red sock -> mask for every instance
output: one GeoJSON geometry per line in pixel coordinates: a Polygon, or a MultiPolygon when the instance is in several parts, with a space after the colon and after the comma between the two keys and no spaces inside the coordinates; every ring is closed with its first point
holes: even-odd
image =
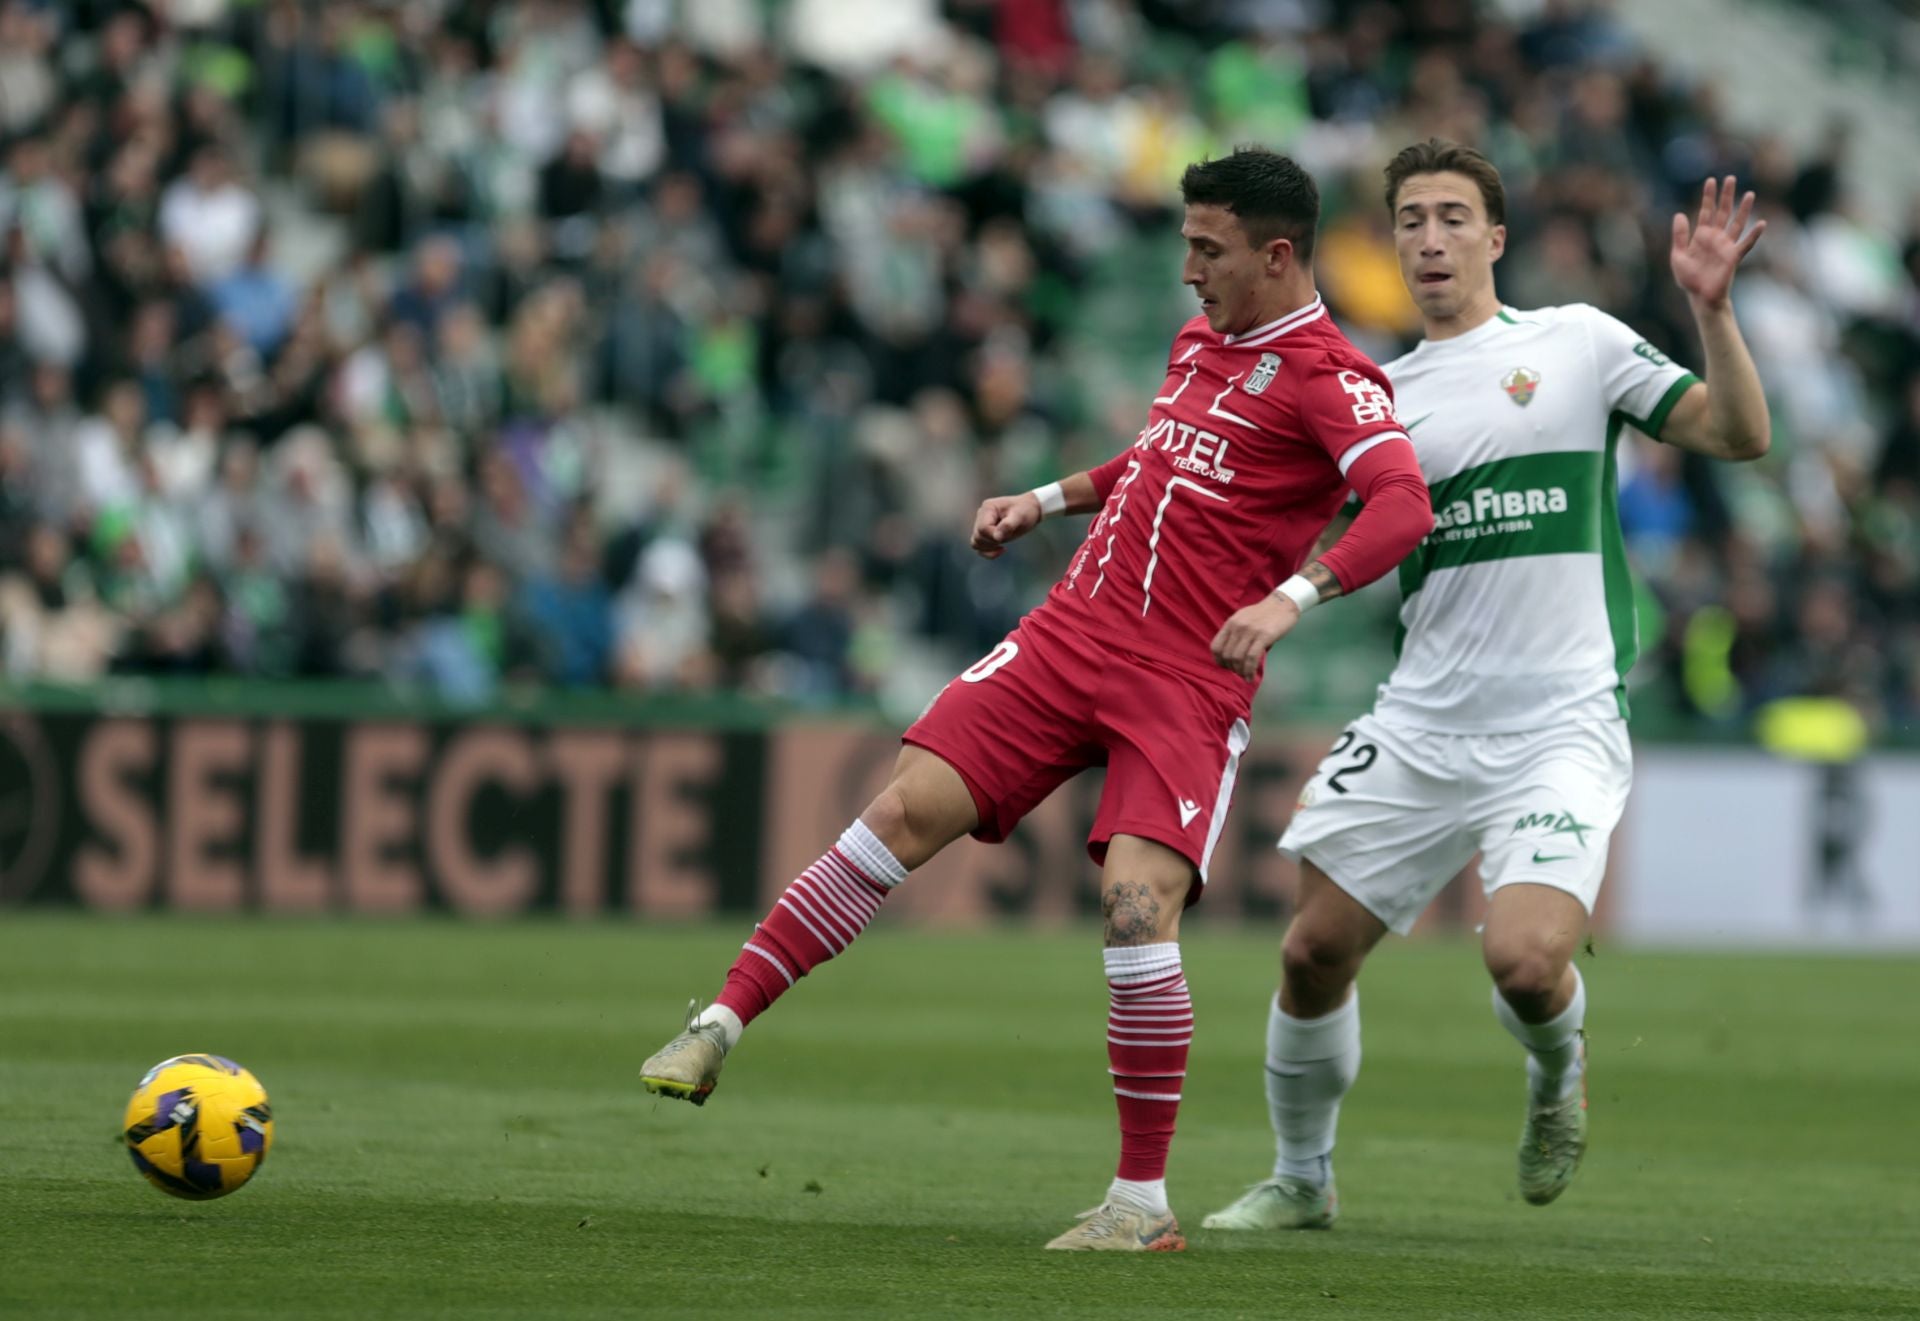
{"type": "Polygon", "coordinates": [[[1193,1014],[1177,942],[1104,950],[1110,995],[1108,1046],[1121,1132],[1121,1152],[1116,1177],[1134,1182],[1164,1179],[1192,1036],[1193,1014]]]}
{"type": "Polygon", "coordinates": [[[857,821],[843,835],[838,844],[791,883],[743,947],[715,1001],[749,1023],[816,966],[842,952],[867,925],[892,886],[904,878],[906,872],[865,825],[857,821]]]}

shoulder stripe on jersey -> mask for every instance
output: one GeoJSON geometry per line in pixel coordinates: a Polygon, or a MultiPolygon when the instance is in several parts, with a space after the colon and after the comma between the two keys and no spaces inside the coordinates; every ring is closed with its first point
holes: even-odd
{"type": "Polygon", "coordinates": [[[1644,422],[1627,415],[1637,428],[1656,441],[1662,440],[1661,433],[1669,416],[1685,394],[1696,384],[1705,384],[1694,373],[1686,372],[1669,386],[1648,417],[1644,422]]]}
{"type": "Polygon", "coordinates": [[[1224,336],[1224,345],[1234,347],[1250,347],[1268,343],[1325,315],[1325,306],[1317,295],[1313,302],[1278,320],[1256,328],[1240,336],[1224,336]]]}
{"type": "Polygon", "coordinates": [[[1379,445],[1392,440],[1411,440],[1404,431],[1396,430],[1377,434],[1346,449],[1338,460],[1339,469],[1343,477],[1347,475],[1354,463],[1366,453],[1379,445]]]}

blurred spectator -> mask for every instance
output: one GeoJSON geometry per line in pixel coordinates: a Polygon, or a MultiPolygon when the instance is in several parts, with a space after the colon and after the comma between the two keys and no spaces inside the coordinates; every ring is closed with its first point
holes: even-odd
{"type": "Polygon", "coordinates": [[[72,559],[72,551],[63,535],[51,525],[34,526],[26,537],[24,561],[14,570],[0,573],[0,650],[6,674],[13,678],[45,677],[68,682],[95,678],[104,672],[117,643],[121,623],[94,601],[88,576],[72,559]]]}
{"type": "MultiPolygon", "coordinates": [[[[1599,0],[1512,6],[1071,0],[644,0],[489,3],[62,5],[0,0],[0,649],[10,675],[96,675],[108,669],[390,678],[477,703],[512,683],[744,690],[803,701],[924,700],[914,678],[975,659],[1047,588],[1075,533],[1050,529],[991,566],[965,550],[976,501],[1101,462],[1127,442],[1161,377],[1168,334],[1193,308],[1178,282],[1177,172],[1189,159],[1251,137],[1291,150],[1322,180],[1321,288],[1340,323],[1383,359],[1418,334],[1378,195],[1378,167],[1408,138],[1443,133],[1479,144],[1506,172],[1510,236],[1500,290],[1515,305],[1596,302],[1698,368],[1690,321],[1665,272],[1666,218],[1709,172],[1740,171],[1770,224],[1734,295],[1777,416],[1775,456],[1739,470],[1700,463],[1626,433],[1619,446],[1621,515],[1649,626],[1638,711],[1734,724],[1777,695],[1832,691],[1891,723],[1920,716],[1920,202],[1906,234],[1881,233],[1858,211],[1852,126],[1837,121],[1804,153],[1635,41],[1599,0]]],[[[1339,612],[1354,649],[1276,653],[1277,669],[1389,655],[1390,593],[1339,612]]]]}
{"type": "Polygon", "coordinates": [[[24,562],[29,534],[36,519],[36,503],[31,451],[28,440],[19,427],[0,422],[0,565],[12,565],[24,562]]]}
{"type": "Polygon", "coordinates": [[[502,388],[499,362],[481,311],[471,303],[459,303],[447,309],[440,322],[433,374],[437,411],[442,421],[463,437],[472,437],[501,416],[502,388]]]}
{"type": "Polygon", "coordinates": [[[422,241],[414,256],[411,279],[394,293],[386,311],[391,324],[406,324],[429,337],[436,333],[441,316],[459,301],[462,260],[459,244],[449,235],[437,235],[422,241]]]}
{"type": "Polygon", "coordinates": [[[859,582],[857,561],[847,550],[837,548],[824,553],[815,564],[812,596],[781,628],[781,651],[799,676],[790,687],[799,698],[829,699],[855,691],[851,654],[856,621],[854,612],[859,582]]]}
{"type": "Polygon", "coordinates": [[[6,156],[6,172],[0,186],[0,232],[17,231],[19,246],[16,256],[36,269],[45,268],[67,288],[88,276],[92,260],[80,200],[46,137],[30,134],[15,140],[6,156]]]}
{"type": "Polygon", "coordinates": [[[596,161],[616,200],[627,201],[636,196],[641,185],[659,169],[665,158],[666,144],[660,100],[648,81],[645,53],[634,40],[616,39],[607,43],[604,60],[571,82],[566,105],[572,129],[597,143],[596,161]]]}
{"type": "Polygon", "coordinates": [[[474,705],[491,699],[505,679],[525,678],[536,670],[538,641],[525,620],[510,606],[508,583],[497,568],[481,559],[468,562],[461,577],[458,598],[441,605],[432,599],[439,594],[431,580],[448,571],[446,561],[428,557],[415,566],[424,579],[413,587],[429,612],[414,636],[403,644],[395,673],[402,680],[426,683],[448,701],[474,705]]]}
{"type": "Polygon", "coordinates": [[[214,484],[196,504],[195,513],[201,557],[219,573],[237,563],[242,536],[250,536],[256,549],[264,556],[262,530],[268,518],[268,507],[259,483],[258,450],[250,438],[237,437],[227,441],[218,458],[218,472],[214,484]]]}
{"type": "Polygon", "coordinates": [[[365,672],[369,667],[362,664],[363,637],[360,604],[342,541],[331,533],[320,533],[306,543],[304,561],[287,609],[285,624],[292,634],[290,673],[306,678],[347,677],[365,672]]]}
{"type": "Polygon", "coordinates": [[[705,598],[706,576],[697,551],[684,541],[668,538],[655,541],[641,554],[636,574],[617,602],[617,677],[624,686],[643,688],[698,688],[710,685],[714,664],[709,648],[710,626],[705,598]]]}
{"type": "Polygon", "coordinates": [[[159,488],[167,500],[189,510],[200,501],[211,487],[227,422],[226,402],[218,387],[208,380],[189,385],[179,425],[157,426],[147,433],[146,448],[159,480],[159,488]]]}
{"type": "Polygon", "coordinates": [[[757,586],[751,573],[744,569],[730,569],[713,577],[711,643],[714,656],[716,683],[725,689],[761,693],[768,692],[774,682],[765,663],[774,651],[774,637],[764,615],[757,586]]]}
{"type": "MultiPolygon", "coordinates": [[[[599,161],[599,144],[592,134],[582,130],[569,132],[561,150],[543,167],[540,178],[540,213],[550,221],[568,221],[587,217],[597,211],[601,203],[603,185],[599,161]]],[[[555,231],[563,238],[562,249],[574,255],[580,254],[579,225],[555,231]]]]}
{"type": "Polygon", "coordinates": [[[204,287],[212,285],[236,271],[243,263],[263,222],[258,198],[237,179],[230,156],[222,146],[208,144],[196,152],[188,173],[165,190],[159,212],[159,228],[162,241],[181,250],[194,281],[204,287]]]}
{"type": "Polygon", "coordinates": [[[54,107],[60,83],[51,56],[56,35],[55,14],[43,12],[21,0],[10,0],[0,7],[0,133],[11,137],[39,121],[54,107]]]}
{"type": "Polygon", "coordinates": [[[548,677],[564,687],[596,686],[606,679],[612,651],[612,600],[601,577],[600,553],[590,521],[578,517],[569,525],[555,570],[532,579],[523,591],[522,612],[547,640],[553,652],[548,677]]]}
{"type": "Polygon", "coordinates": [[[130,641],[120,660],[123,667],[150,673],[204,675],[225,668],[228,661],[223,649],[223,627],[224,603],[217,585],[207,576],[195,576],[176,602],[148,621],[130,641]]]}
{"type": "Polygon", "coordinates": [[[73,445],[78,468],[80,504],[90,514],[125,509],[134,503],[142,488],[141,469],[145,453],[143,438],[146,420],[146,401],[137,383],[125,377],[111,382],[104,390],[99,413],[84,420],[73,433],[73,445]]]}
{"type": "Polygon", "coordinates": [[[289,615],[294,603],[287,582],[270,564],[260,527],[251,522],[243,522],[232,532],[230,548],[217,561],[229,608],[225,623],[226,647],[236,667],[245,673],[281,677],[292,673],[295,632],[289,615]]]}
{"type": "Polygon", "coordinates": [[[270,234],[263,226],[254,236],[245,261],[229,273],[213,282],[207,290],[215,312],[227,321],[263,360],[271,360],[291,329],[297,306],[296,292],[291,283],[269,262],[270,234]]]}
{"type": "Polygon", "coordinates": [[[1694,514],[1681,477],[1682,453],[1669,447],[1643,441],[1633,444],[1630,458],[1622,464],[1619,494],[1619,515],[1624,536],[1638,566],[1647,573],[1663,579],[1671,577],[1674,563],[1694,525],[1694,514]]]}

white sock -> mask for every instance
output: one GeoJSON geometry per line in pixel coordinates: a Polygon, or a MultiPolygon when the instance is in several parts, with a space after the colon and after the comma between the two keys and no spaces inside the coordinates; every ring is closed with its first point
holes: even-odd
{"type": "Polygon", "coordinates": [[[1331,1159],[1340,1102],[1355,1080],[1362,1060],[1357,985],[1341,1007],[1317,1019],[1297,1019],[1282,1010],[1276,995],[1269,1013],[1265,1083],[1277,1152],[1274,1176],[1292,1178],[1323,1186],[1331,1179],[1331,1159]]]}
{"type": "Polygon", "coordinates": [[[693,1021],[695,1026],[719,1025],[724,1033],[726,1049],[730,1051],[737,1043],[744,1030],[744,1024],[734,1011],[721,1004],[712,1004],[700,1012],[693,1021]]]}
{"type": "Polygon", "coordinates": [[[871,880],[889,890],[901,884],[906,878],[908,871],[862,820],[856,819],[843,833],[836,845],[871,880]]]}
{"type": "Polygon", "coordinates": [[[1501,1024],[1527,1049],[1531,1098],[1535,1105],[1551,1104],[1564,1100],[1578,1088],[1583,1071],[1580,1043],[1586,1005],[1584,982],[1575,967],[1576,987],[1571,1001],[1561,1013],[1544,1024],[1524,1023],[1495,987],[1492,996],[1494,1011],[1501,1024]]]}
{"type": "Polygon", "coordinates": [[[1170,1214],[1170,1206],[1167,1197],[1165,1180],[1133,1181],[1115,1178],[1110,1185],[1106,1199],[1108,1203],[1129,1206],[1156,1215],[1170,1214]]]}

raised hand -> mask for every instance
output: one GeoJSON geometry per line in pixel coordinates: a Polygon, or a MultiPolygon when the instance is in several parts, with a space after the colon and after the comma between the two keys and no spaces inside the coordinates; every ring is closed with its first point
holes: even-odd
{"type": "Polygon", "coordinates": [[[1670,264],[1675,283],[1696,302],[1714,308],[1727,302],[1736,268],[1767,228],[1764,219],[1748,225],[1756,198],[1752,191],[1745,192],[1735,207],[1736,178],[1730,175],[1719,183],[1710,178],[1705,181],[1697,220],[1691,226],[1683,212],[1673,216],[1670,264]]]}

